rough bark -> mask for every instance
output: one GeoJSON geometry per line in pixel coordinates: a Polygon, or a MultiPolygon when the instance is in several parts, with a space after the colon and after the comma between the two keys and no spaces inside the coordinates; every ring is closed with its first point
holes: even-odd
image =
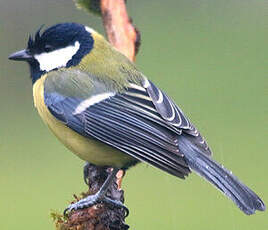
{"type": "Polygon", "coordinates": [[[101,0],[101,10],[102,14],[103,22],[107,35],[108,39],[110,43],[131,60],[135,62],[135,55],[137,54],[140,44],[140,35],[137,29],[133,26],[132,21],[128,16],[126,8],[125,1],[123,0],[115,0],[117,1],[109,0],[101,0]]]}

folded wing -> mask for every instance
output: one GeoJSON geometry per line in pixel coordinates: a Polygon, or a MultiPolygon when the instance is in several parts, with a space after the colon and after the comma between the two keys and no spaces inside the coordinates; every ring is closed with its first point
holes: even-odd
{"type": "Polygon", "coordinates": [[[97,78],[83,72],[70,71],[62,72],[51,72],[45,82],[45,102],[51,113],[58,119],[63,122],[70,128],[84,136],[97,139],[122,151],[137,159],[148,163],[178,177],[184,178],[190,171],[182,153],[179,152],[178,143],[178,135],[185,132],[193,136],[198,143],[204,150],[205,154],[210,154],[209,149],[197,130],[191,124],[178,107],[159,89],[145,78],[140,83],[129,82],[122,91],[118,91],[112,88],[107,88],[105,84],[97,78]]]}

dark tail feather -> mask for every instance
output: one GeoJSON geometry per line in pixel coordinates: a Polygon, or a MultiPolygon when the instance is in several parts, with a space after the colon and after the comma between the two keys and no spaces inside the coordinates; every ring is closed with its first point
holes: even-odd
{"type": "Polygon", "coordinates": [[[180,151],[184,154],[186,161],[191,169],[203,177],[218,188],[220,190],[228,197],[245,213],[249,215],[254,214],[255,210],[264,211],[265,209],[265,205],[261,199],[250,189],[245,185],[240,182],[234,175],[222,166],[216,162],[211,159],[208,155],[202,153],[202,149],[196,146],[191,140],[192,137],[184,134],[179,137],[179,147],[180,151]]]}

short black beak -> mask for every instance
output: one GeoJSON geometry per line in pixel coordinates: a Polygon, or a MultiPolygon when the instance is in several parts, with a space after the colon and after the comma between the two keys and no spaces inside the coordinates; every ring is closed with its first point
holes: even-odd
{"type": "Polygon", "coordinates": [[[33,57],[29,52],[28,50],[22,50],[17,52],[16,52],[12,54],[8,57],[10,60],[21,61],[26,61],[32,59],[33,57]]]}

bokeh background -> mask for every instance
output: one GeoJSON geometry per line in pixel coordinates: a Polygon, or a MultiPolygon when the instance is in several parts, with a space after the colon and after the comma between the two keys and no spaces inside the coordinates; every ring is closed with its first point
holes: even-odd
{"type": "MultiPolygon", "coordinates": [[[[268,121],[267,115],[268,103],[268,78],[267,74],[268,34],[268,4],[266,0],[253,1],[249,0],[170,0],[160,1],[128,0],[128,9],[142,36],[142,44],[137,59],[137,65],[145,74],[172,97],[181,107],[206,138],[214,152],[214,157],[232,171],[262,197],[268,205],[268,162],[267,145],[268,121]]],[[[0,230],[12,229],[42,230],[55,229],[49,216],[50,210],[62,211],[72,198],[72,194],[87,190],[82,179],[83,162],[72,154],[58,142],[41,121],[33,106],[31,82],[26,64],[8,61],[7,57],[11,52],[24,48],[29,34],[35,32],[42,23],[48,26],[59,22],[74,21],[88,25],[103,33],[102,23],[100,18],[76,9],[71,0],[0,0],[0,112],[0,230]]],[[[132,229],[207,230],[261,230],[268,229],[268,216],[266,212],[247,217],[230,201],[210,185],[193,173],[185,182],[149,166],[142,164],[130,170],[125,177],[123,186],[126,193],[126,203],[131,212],[127,220],[132,229]]]]}

